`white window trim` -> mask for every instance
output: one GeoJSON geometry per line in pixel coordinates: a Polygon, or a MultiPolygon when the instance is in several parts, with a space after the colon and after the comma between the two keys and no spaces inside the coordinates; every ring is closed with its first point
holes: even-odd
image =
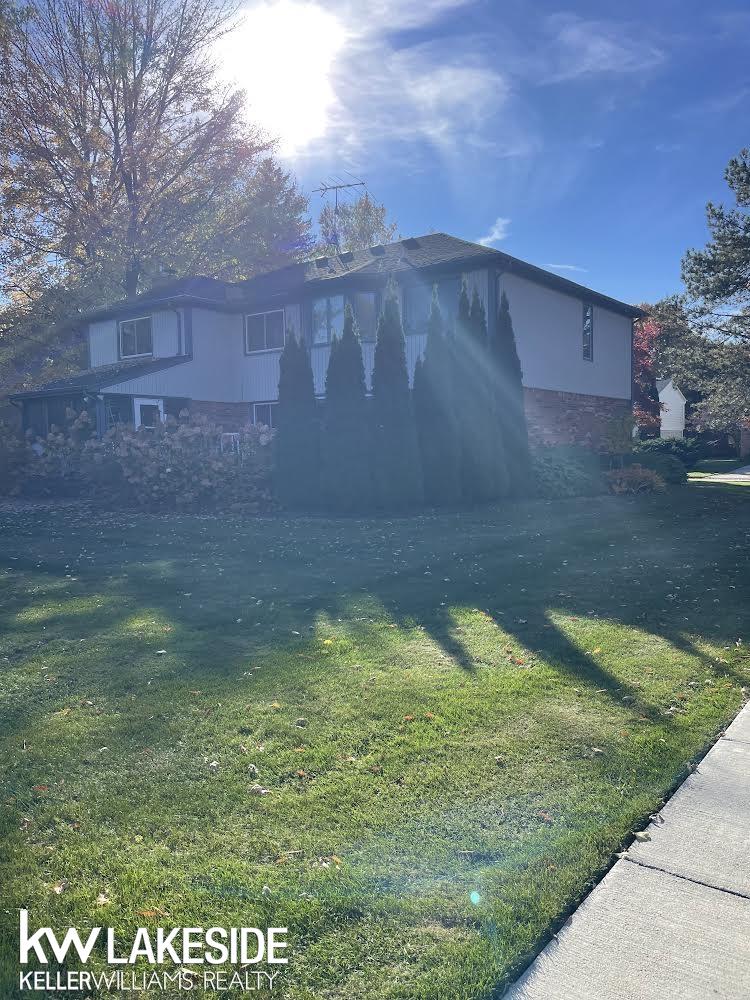
{"type": "Polygon", "coordinates": [[[253,313],[245,315],[244,338],[244,351],[245,355],[253,355],[269,353],[277,353],[281,351],[286,343],[286,333],[285,310],[282,308],[253,313]],[[248,320],[254,317],[260,316],[264,316],[264,341],[267,341],[265,322],[265,317],[275,313],[281,313],[282,317],[282,328],[283,342],[282,347],[276,348],[270,348],[266,347],[258,349],[249,349],[248,344],[248,320]]]}
{"type": "Polygon", "coordinates": [[[120,359],[129,359],[145,357],[153,357],[153,319],[152,315],[142,315],[144,316],[130,317],[127,319],[118,321],[118,347],[120,359]],[[125,323],[134,323],[140,320],[149,320],[151,327],[152,350],[148,352],[136,354],[124,354],[122,350],[122,325],[125,323]]]}
{"type": "Polygon", "coordinates": [[[594,308],[593,303],[583,301],[582,313],[582,360],[589,363],[594,363],[594,308]],[[584,348],[585,321],[587,309],[590,309],[591,318],[590,339],[590,353],[587,357],[584,348]]]}
{"type": "MultiPolygon", "coordinates": [[[[257,407],[265,407],[274,408],[278,406],[278,400],[272,400],[274,401],[258,402],[253,402],[253,424],[255,425],[259,424],[256,418],[257,407]]],[[[265,424],[263,426],[269,426],[265,424]]],[[[273,427],[273,424],[269,425],[273,427]]]]}
{"type": "Polygon", "coordinates": [[[158,406],[160,416],[160,420],[163,424],[165,420],[164,406],[164,402],[163,398],[144,397],[134,397],[133,401],[135,429],[138,429],[141,425],[140,408],[141,404],[152,405],[158,406]]]}

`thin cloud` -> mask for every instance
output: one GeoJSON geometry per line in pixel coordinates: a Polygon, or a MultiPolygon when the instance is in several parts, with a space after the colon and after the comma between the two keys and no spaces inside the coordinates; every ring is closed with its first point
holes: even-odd
{"type": "Polygon", "coordinates": [[[619,22],[603,20],[586,20],[570,12],[548,16],[546,27],[552,37],[547,49],[548,72],[540,82],[553,83],[572,80],[587,76],[642,73],[664,63],[666,56],[662,48],[644,38],[642,30],[619,22]]]}
{"type": "Polygon", "coordinates": [[[687,119],[700,116],[714,116],[724,114],[747,102],[750,97],[750,87],[746,86],[720,95],[716,95],[697,101],[678,110],[674,114],[674,118],[681,119],[687,119]]]}
{"type": "Polygon", "coordinates": [[[476,242],[485,246],[489,246],[502,241],[508,236],[511,220],[505,217],[498,217],[495,221],[487,235],[478,239],[476,242]]]}
{"type": "Polygon", "coordinates": [[[468,33],[441,34],[440,23],[474,0],[372,0],[364,18],[360,0],[248,0],[243,7],[244,25],[217,49],[224,76],[246,87],[250,115],[280,140],[278,152],[297,161],[323,161],[333,156],[351,165],[357,162],[399,161],[417,170],[436,153],[441,159],[454,161],[468,151],[501,159],[531,156],[541,146],[513,92],[509,77],[468,33]],[[430,42],[395,42],[394,33],[418,30],[432,38],[430,42]]]}
{"type": "Polygon", "coordinates": [[[569,264],[548,264],[544,267],[553,270],[573,272],[588,273],[588,269],[580,266],[569,264]]]}

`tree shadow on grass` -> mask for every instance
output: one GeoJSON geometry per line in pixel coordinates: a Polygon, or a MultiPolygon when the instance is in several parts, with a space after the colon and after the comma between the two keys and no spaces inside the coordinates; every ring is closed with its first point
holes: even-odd
{"type": "MultiPolygon", "coordinates": [[[[708,579],[737,578],[731,608],[741,609],[749,588],[740,576],[745,552],[731,543],[750,527],[750,509],[724,496],[722,505],[693,490],[676,513],[669,504],[608,501],[520,505],[450,516],[379,521],[258,521],[249,526],[180,518],[182,537],[163,519],[145,519],[126,547],[118,534],[103,538],[97,567],[80,567],[62,595],[59,582],[81,544],[82,528],[67,538],[64,516],[57,526],[54,555],[39,569],[41,540],[30,544],[7,566],[51,583],[11,597],[0,617],[0,629],[22,637],[20,656],[32,654],[46,632],[71,640],[77,635],[104,645],[106,657],[119,663],[117,676],[99,678],[115,696],[139,681],[145,656],[163,644],[178,651],[185,676],[230,677],[240,673],[260,650],[309,641],[322,620],[339,618],[351,627],[353,602],[365,601],[403,631],[418,623],[442,652],[463,671],[474,673],[477,661],[455,622],[454,609],[481,608],[503,632],[581,685],[603,692],[621,707],[625,697],[635,711],[666,726],[670,721],[634,686],[609,671],[575,643],[552,617],[611,622],[660,637],[685,654],[703,656],[680,618],[690,609],[690,633],[701,634],[708,626],[712,642],[734,640],[726,603],[712,615],[701,600],[708,579]],[[53,609],[24,621],[18,614],[36,603],[72,600],[94,586],[110,606],[68,615],[53,609]],[[163,619],[172,626],[168,638],[122,634],[128,618],[138,613],[163,619]],[[682,578],[680,604],[663,606],[674,564],[687,557],[695,563],[682,578]]],[[[28,724],[30,715],[16,706],[12,728],[28,724]]],[[[725,675],[745,679],[726,663],[725,675]]]]}

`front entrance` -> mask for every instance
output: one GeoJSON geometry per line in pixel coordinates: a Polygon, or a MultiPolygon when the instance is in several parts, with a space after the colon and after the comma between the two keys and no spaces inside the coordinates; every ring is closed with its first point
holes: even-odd
{"type": "Polygon", "coordinates": [[[165,419],[163,399],[147,398],[139,398],[137,397],[133,399],[135,427],[138,428],[142,426],[146,428],[153,428],[165,419]]]}

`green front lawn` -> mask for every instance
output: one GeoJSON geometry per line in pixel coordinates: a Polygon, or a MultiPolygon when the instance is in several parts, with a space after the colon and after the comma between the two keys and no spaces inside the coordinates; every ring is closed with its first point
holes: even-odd
{"type": "Polygon", "coordinates": [[[745,646],[750,580],[750,495],[685,488],[652,500],[600,499],[514,505],[487,512],[384,520],[258,519],[107,515],[75,510],[0,513],[0,803],[3,998],[17,995],[17,908],[29,906],[34,926],[115,926],[120,937],[138,926],[289,926],[292,955],[272,995],[295,1000],[367,998],[465,1000],[495,997],[581,897],[739,707],[750,672],[745,646]]]}

